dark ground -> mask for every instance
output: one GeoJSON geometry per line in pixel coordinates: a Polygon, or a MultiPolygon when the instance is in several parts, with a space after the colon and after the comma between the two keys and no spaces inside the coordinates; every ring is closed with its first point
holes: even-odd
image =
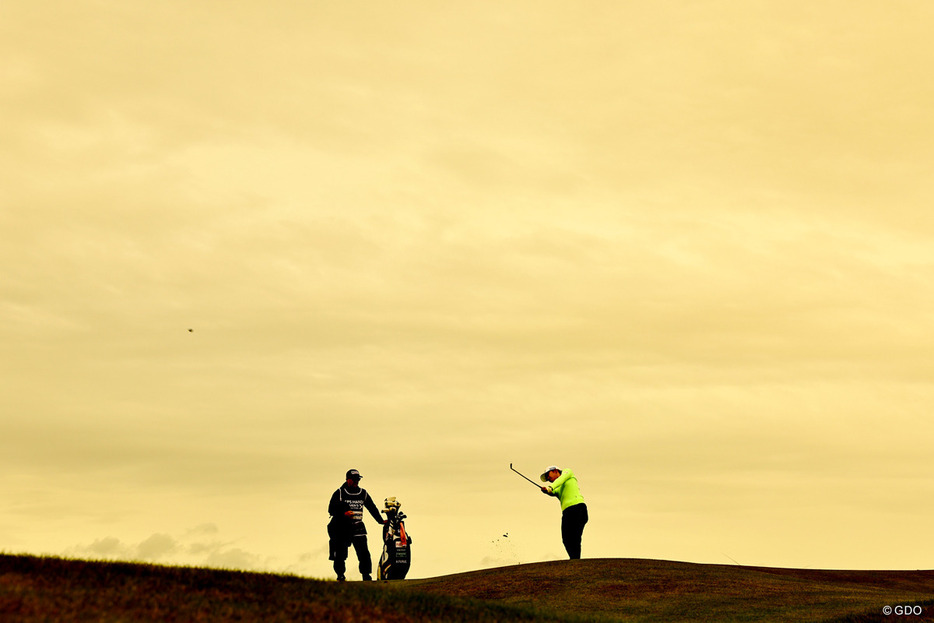
{"type": "Polygon", "coordinates": [[[526,564],[425,579],[380,583],[339,583],[282,575],[25,556],[0,555],[0,619],[3,623],[94,621],[192,621],[437,622],[549,621],[572,623],[607,621],[846,621],[851,623],[934,620],[934,571],[830,571],[763,568],[624,559],[597,559],[526,564]],[[883,607],[916,604],[923,610],[920,616],[884,616],[883,607]]]}

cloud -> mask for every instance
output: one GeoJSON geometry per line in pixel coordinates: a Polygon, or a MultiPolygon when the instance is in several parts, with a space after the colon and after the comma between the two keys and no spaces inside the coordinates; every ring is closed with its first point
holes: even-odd
{"type": "Polygon", "coordinates": [[[258,568],[260,560],[259,556],[245,551],[239,548],[232,548],[232,549],[213,551],[209,554],[205,560],[205,566],[229,569],[254,569],[258,568]]]}
{"type": "Polygon", "coordinates": [[[106,559],[157,562],[164,560],[180,550],[180,544],[178,540],[168,534],[156,533],[135,544],[127,543],[116,537],[111,536],[96,540],[89,545],[72,547],[69,553],[76,555],[89,555],[106,559]]]}
{"type": "Polygon", "coordinates": [[[120,540],[115,537],[106,537],[95,541],[83,550],[89,553],[106,557],[113,556],[125,556],[131,549],[124,545],[120,540]]]}
{"type": "Polygon", "coordinates": [[[220,531],[215,523],[201,525],[186,531],[178,536],[162,533],[155,533],[137,543],[127,542],[113,536],[97,539],[90,544],[75,546],[67,550],[67,554],[73,556],[87,556],[104,559],[162,563],[250,570],[259,570],[263,568],[263,558],[240,547],[232,547],[232,542],[219,540],[204,541],[203,538],[217,535],[220,531]]]}
{"type": "Polygon", "coordinates": [[[154,534],[136,546],[136,554],[139,559],[144,560],[158,560],[170,554],[179,549],[179,543],[171,536],[164,534],[154,534]]]}
{"type": "Polygon", "coordinates": [[[299,563],[308,563],[323,558],[327,558],[329,554],[329,546],[325,544],[309,552],[306,552],[300,555],[298,559],[299,563]]]}

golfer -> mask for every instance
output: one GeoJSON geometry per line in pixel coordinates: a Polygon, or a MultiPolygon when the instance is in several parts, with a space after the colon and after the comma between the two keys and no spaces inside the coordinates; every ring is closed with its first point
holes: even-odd
{"type": "Polygon", "coordinates": [[[328,509],[331,519],[328,525],[329,545],[329,559],[333,561],[333,565],[338,581],[345,581],[345,562],[348,556],[349,546],[353,545],[359,564],[359,569],[364,581],[371,581],[372,561],[368,548],[366,528],[363,521],[363,511],[365,507],[380,525],[385,523],[376,506],[365,489],[359,488],[359,482],[362,477],[357,470],[351,469],[346,474],[346,482],[332,495],[328,509]]]}
{"type": "Polygon", "coordinates": [[[550,484],[541,487],[542,492],[558,498],[561,504],[562,514],[561,530],[563,543],[570,559],[581,559],[581,544],[583,529],[588,520],[588,512],[575,475],[570,469],[561,469],[556,466],[549,466],[541,475],[541,480],[550,484]]]}

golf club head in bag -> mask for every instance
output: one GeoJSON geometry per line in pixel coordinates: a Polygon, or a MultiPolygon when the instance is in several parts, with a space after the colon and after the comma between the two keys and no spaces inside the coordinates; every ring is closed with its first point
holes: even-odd
{"type": "Polygon", "coordinates": [[[404,522],[406,515],[400,511],[401,505],[394,496],[384,499],[384,508],[381,512],[386,514],[386,522],[383,527],[383,548],[377,571],[378,580],[391,580],[404,579],[410,567],[411,561],[411,538],[406,532],[404,522]]]}

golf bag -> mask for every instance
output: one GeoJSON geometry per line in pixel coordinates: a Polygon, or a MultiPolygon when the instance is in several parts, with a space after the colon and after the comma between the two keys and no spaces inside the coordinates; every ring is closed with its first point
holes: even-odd
{"type": "Polygon", "coordinates": [[[411,545],[412,539],[406,534],[404,522],[406,515],[400,511],[401,504],[394,496],[384,500],[385,508],[381,511],[386,514],[387,521],[383,527],[383,548],[378,567],[378,580],[389,580],[404,579],[409,569],[411,562],[411,545]]]}

